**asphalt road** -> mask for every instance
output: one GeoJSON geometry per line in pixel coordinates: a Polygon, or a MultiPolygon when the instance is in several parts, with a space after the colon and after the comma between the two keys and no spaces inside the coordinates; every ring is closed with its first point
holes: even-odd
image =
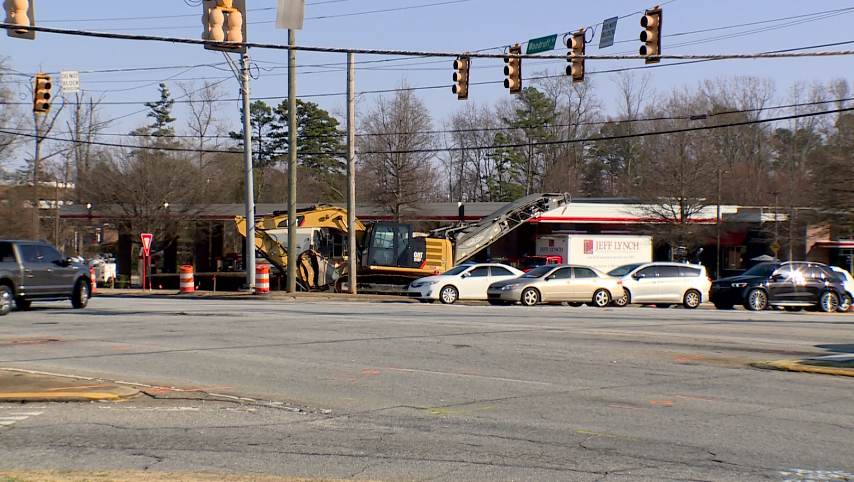
{"type": "Polygon", "coordinates": [[[444,306],[398,303],[290,302],[247,300],[94,299],[86,310],[71,310],[66,304],[46,305],[0,318],[0,366],[97,377],[151,385],[147,395],[122,403],[0,405],[0,469],[140,470],[270,474],[392,481],[735,481],[854,480],[852,378],[758,370],[749,362],[854,352],[854,315],[640,308],[444,306]]]}

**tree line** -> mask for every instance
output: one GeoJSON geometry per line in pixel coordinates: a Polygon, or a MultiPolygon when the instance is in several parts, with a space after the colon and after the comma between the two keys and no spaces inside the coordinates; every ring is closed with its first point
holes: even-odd
{"type": "MultiPolygon", "coordinates": [[[[588,76],[584,83],[571,83],[566,76],[542,72],[519,94],[488,105],[467,102],[438,123],[415,89],[403,83],[392,93],[360,102],[357,111],[357,201],[384,206],[396,219],[404,220],[426,202],[508,202],[533,192],[569,192],[576,198],[630,198],[646,203],[650,220],[668,221],[670,242],[679,243],[696,237],[690,222],[704,208],[717,203],[756,206],[776,205],[787,215],[781,238],[794,237],[807,221],[828,220],[845,236],[854,228],[852,142],[851,86],[846,80],[794,84],[780,91],[771,79],[743,77],[718,78],[666,92],[656,90],[651,77],[623,72],[610,77],[588,76]],[[607,109],[594,80],[613,83],[619,96],[607,109]]],[[[80,94],[58,98],[47,116],[25,116],[9,83],[0,88],[0,164],[6,178],[39,179],[40,196],[52,209],[67,203],[90,204],[124,219],[120,228],[128,233],[153,232],[163,242],[174,238],[209,205],[243,203],[242,132],[233,130],[221,88],[216,83],[181,83],[181,121],[167,84],[159,85],[159,98],[146,104],[148,122],[122,136],[110,131],[115,122],[102,119],[103,100],[80,94]]],[[[344,202],[346,189],[346,136],[338,119],[316,103],[298,100],[298,202],[344,202]]],[[[255,199],[259,204],[287,202],[288,105],[255,101],[251,106],[255,199]]],[[[34,227],[20,214],[33,204],[29,190],[6,185],[0,209],[0,236],[26,237],[39,228],[39,235],[63,247],[70,240],[58,217],[34,227]]],[[[8,81],[8,58],[0,66],[0,80],[8,81]]]]}

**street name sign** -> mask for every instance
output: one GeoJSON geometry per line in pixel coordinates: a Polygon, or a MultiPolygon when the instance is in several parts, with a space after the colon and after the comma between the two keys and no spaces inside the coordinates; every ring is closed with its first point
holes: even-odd
{"type": "Polygon", "coordinates": [[[527,47],[526,54],[532,54],[544,52],[553,50],[556,44],[557,34],[555,34],[550,36],[534,39],[529,40],[527,47]]]}

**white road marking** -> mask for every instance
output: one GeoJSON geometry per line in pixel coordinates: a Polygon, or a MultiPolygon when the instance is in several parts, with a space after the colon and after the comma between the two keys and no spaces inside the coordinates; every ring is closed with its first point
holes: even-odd
{"type": "Polygon", "coordinates": [[[8,410],[12,407],[0,407],[0,426],[10,426],[16,423],[27,419],[31,417],[43,414],[45,412],[39,411],[11,411],[4,413],[4,409],[8,410]]]}

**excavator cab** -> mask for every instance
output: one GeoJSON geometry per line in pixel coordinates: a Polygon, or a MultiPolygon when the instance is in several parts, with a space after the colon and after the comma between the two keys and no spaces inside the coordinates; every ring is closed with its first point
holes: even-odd
{"type": "Polygon", "coordinates": [[[362,251],[361,266],[397,267],[402,268],[420,268],[425,262],[426,238],[414,238],[412,225],[387,222],[377,222],[369,227],[363,239],[364,244],[362,251]]]}

